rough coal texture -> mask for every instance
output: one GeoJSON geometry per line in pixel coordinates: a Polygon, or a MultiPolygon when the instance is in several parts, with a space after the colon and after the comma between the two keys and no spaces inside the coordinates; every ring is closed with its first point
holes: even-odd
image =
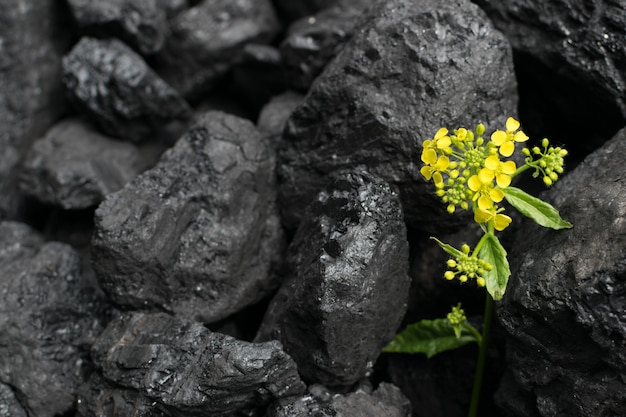
{"type": "Polygon", "coordinates": [[[94,130],[89,124],[79,119],[66,119],[57,124],[47,132],[45,136],[34,143],[26,155],[20,176],[20,187],[23,193],[33,197],[42,202],[68,209],[77,210],[96,206],[110,193],[118,190],[139,173],[155,163],[158,158],[161,147],[155,146],[142,148],[107,137],[94,130]]]}
{"type": "Polygon", "coordinates": [[[369,6],[378,1],[376,0],[300,0],[296,1],[290,0],[273,0],[276,7],[282,18],[289,22],[313,15],[325,9],[334,7],[336,6],[348,8],[353,7],[362,7],[369,6]]]}
{"type": "Polygon", "coordinates": [[[286,82],[290,87],[300,91],[307,91],[315,79],[322,71],[330,60],[337,54],[353,34],[362,10],[355,8],[345,8],[336,7],[326,9],[314,15],[303,18],[293,23],[289,28],[285,38],[281,43],[280,48],[286,70],[286,82]]]}
{"type": "Polygon", "coordinates": [[[285,130],[284,143],[280,153],[280,200],[286,226],[292,229],[298,223],[305,204],[326,184],[328,175],[337,170],[363,164],[371,171],[399,187],[407,221],[412,227],[439,232],[447,225],[452,228],[459,217],[450,217],[430,186],[419,174],[421,142],[430,137],[442,126],[453,128],[460,126],[472,127],[481,120],[490,129],[503,125],[505,118],[516,113],[517,95],[510,48],[505,38],[495,30],[483,12],[476,6],[464,0],[444,2],[433,0],[391,0],[374,9],[368,23],[364,24],[314,83],[305,101],[292,115],[285,130]]]}
{"type": "Polygon", "coordinates": [[[24,0],[0,0],[0,82],[0,173],[0,219],[17,219],[22,217],[21,199],[14,184],[18,174],[21,159],[33,140],[42,135],[50,125],[64,110],[64,104],[62,99],[61,58],[67,44],[68,34],[60,29],[63,19],[59,2],[55,0],[28,1],[28,7],[24,7],[24,0]]]}
{"type": "Polygon", "coordinates": [[[28,417],[28,415],[15,396],[15,394],[10,386],[0,382],[0,416],[5,417],[28,417]]]}
{"type": "Polygon", "coordinates": [[[383,180],[361,170],[339,174],[311,203],[288,251],[287,260],[289,272],[279,291],[272,301],[257,336],[257,340],[279,339],[298,364],[301,375],[307,380],[331,386],[350,385],[363,378],[379,355],[381,348],[391,340],[405,311],[408,288],[410,283],[407,273],[408,261],[408,246],[401,208],[396,192],[383,180]]]}
{"type": "Polygon", "coordinates": [[[104,37],[117,37],[136,49],[142,54],[152,54],[160,50],[164,43],[167,28],[166,23],[166,13],[159,0],[112,0],[102,1],[80,0],[67,0],[73,15],[83,33],[91,36],[104,37]]]}
{"type": "Polygon", "coordinates": [[[498,307],[498,317],[508,334],[508,371],[512,374],[503,385],[498,395],[503,410],[509,416],[626,416],[626,383],[623,378],[626,373],[626,224],[626,180],[623,169],[623,156],[626,151],[626,129],[622,129],[617,135],[589,157],[542,197],[558,207],[563,217],[574,224],[574,228],[566,231],[540,230],[539,226],[529,226],[521,232],[510,252],[513,274],[505,297],[498,307]],[[528,392],[529,404],[519,408],[519,390],[528,392]]]}
{"type": "Polygon", "coordinates": [[[366,389],[361,389],[345,395],[331,393],[322,386],[312,385],[306,395],[279,400],[277,405],[268,409],[267,417],[333,417],[337,416],[346,417],[409,417],[411,413],[411,404],[396,386],[382,382],[376,390],[366,389]]]}
{"type": "Polygon", "coordinates": [[[111,413],[107,411],[108,398],[118,398],[119,408],[132,407],[146,408],[151,412],[177,416],[189,415],[210,417],[232,415],[236,412],[259,408],[276,399],[300,394],[306,389],[298,375],[295,363],[276,341],[258,344],[240,341],[228,336],[210,331],[200,323],[173,317],[164,313],[149,314],[129,313],[113,320],[93,345],[92,354],[95,362],[101,368],[105,379],[115,384],[115,388],[93,392],[98,398],[85,400],[85,404],[102,404],[100,409],[91,410],[85,415],[121,416],[120,412],[111,413]]]}
{"type": "Polygon", "coordinates": [[[520,115],[531,128],[528,132],[532,137],[542,135],[565,143],[573,134],[586,138],[570,144],[569,149],[573,157],[580,159],[601,145],[626,123],[626,3],[621,0],[563,0],[559,1],[529,0],[475,0],[488,14],[496,26],[508,37],[514,50],[516,69],[520,86],[520,115]]]}
{"type": "Polygon", "coordinates": [[[10,406],[18,415],[20,406],[29,416],[50,417],[60,415],[72,409],[78,386],[82,384],[89,360],[88,353],[91,344],[102,329],[100,323],[101,301],[93,283],[86,280],[81,276],[79,255],[69,246],[58,242],[45,242],[41,236],[23,223],[4,221],[0,223],[0,304],[2,312],[0,319],[0,386],[4,386],[2,396],[11,401],[10,390],[19,403],[19,407],[10,406]]]}
{"type": "Polygon", "coordinates": [[[125,307],[138,309],[154,307],[206,322],[219,320],[262,298],[279,285],[278,278],[273,269],[282,255],[283,239],[275,202],[274,159],[257,129],[248,121],[222,112],[208,112],[166,153],[155,167],[143,173],[121,190],[108,196],[96,211],[93,256],[94,268],[102,285],[113,301],[125,307]]]}
{"type": "Polygon", "coordinates": [[[241,52],[247,43],[269,43],[279,31],[280,27],[270,0],[204,0],[195,6],[181,13],[170,21],[170,32],[163,51],[158,55],[159,71],[163,78],[187,98],[193,100],[210,90],[221,77],[239,60],[241,52]]]}
{"type": "Polygon", "coordinates": [[[63,60],[64,81],[68,98],[78,110],[93,120],[102,131],[111,136],[135,142],[157,136],[168,123],[175,122],[184,122],[190,115],[190,108],[186,102],[146,64],[144,60],[118,39],[102,40],[84,37],[63,60]]]}

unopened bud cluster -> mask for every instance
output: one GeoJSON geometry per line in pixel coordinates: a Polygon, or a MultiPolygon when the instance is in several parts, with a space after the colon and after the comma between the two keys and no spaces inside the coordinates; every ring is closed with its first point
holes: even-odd
{"type": "Polygon", "coordinates": [[[551,147],[548,139],[544,138],[541,143],[541,147],[536,146],[531,149],[525,148],[521,150],[526,157],[525,161],[528,166],[535,169],[533,176],[534,178],[541,176],[546,186],[551,186],[554,182],[558,180],[559,176],[564,170],[564,157],[568,154],[567,150],[560,147],[551,147]]]}
{"type": "Polygon", "coordinates": [[[470,248],[467,244],[463,244],[459,255],[454,258],[447,261],[448,270],[444,273],[444,277],[449,280],[457,278],[462,282],[466,282],[470,279],[475,279],[477,284],[482,287],[484,287],[486,283],[484,278],[484,274],[492,269],[492,265],[473,254],[470,255],[470,248]]]}

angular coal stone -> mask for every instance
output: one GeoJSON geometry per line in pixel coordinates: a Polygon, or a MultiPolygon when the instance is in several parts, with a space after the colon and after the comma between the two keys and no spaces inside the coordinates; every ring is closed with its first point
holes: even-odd
{"type": "Polygon", "coordinates": [[[452,129],[462,126],[472,128],[481,121],[490,129],[502,126],[506,117],[516,114],[517,96],[510,47],[503,35],[496,31],[480,9],[466,0],[445,1],[429,0],[391,0],[373,9],[369,23],[362,25],[349,42],[329,64],[313,85],[304,103],[292,114],[285,131],[283,149],[279,152],[281,185],[280,192],[281,209],[287,226],[292,229],[298,222],[305,205],[326,184],[328,175],[337,170],[362,164],[371,172],[398,186],[407,220],[411,226],[423,230],[440,232],[443,227],[455,228],[454,221],[465,224],[459,216],[451,217],[419,172],[422,141],[429,138],[443,125],[452,129]]]}
{"type": "Polygon", "coordinates": [[[312,386],[308,395],[279,400],[277,405],[268,409],[267,417],[332,417],[336,416],[347,417],[411,417],[411,405],[398,388],[388,383],[381,383],[377,390],[361,390],[344,395],[332,393],[319,386],[312,386]]]}
{"type": "Polygon", "coordinates": [[[165,10],[161,7],[159,0],[110,0],[102,1],[80,0],[68,0],[71,11],[79,26],[84,32],[92,36],[117,37],[135,48],[142,54],[152,54],[160,50],[163,45],[167,28],[165,10]]]}
{"type": "Polygon", "coordinates": [[[277,339],[282,342],[286,350],[296,361],[303,379],[331,386],[351,385],[364,376],[380,354],[381,348],[392,339],[405,311],[409,285],[408,271],[408,246],[402,211],[397,195],[385,181],[360,170],[339,174],[309,207],[288,251],[288,276],[270,305],[257,336],[257,340],[277,339]]]}
{"type": "MultiPolygon", "coordinates": [[[[83,382],[83,374],[88,370],[89,356],[89,347],[101,330],[100,317],[102,304],[93,282],[89,282],[81,276],[79,256],[70,246],[56,242],[45,242],[41,236],[24,224],[6,221],[0,223],[0,304],[2,311],[0,320],[0,384],[10,387],[16,399],[29,416],[50,417],[61,415],[71,410],[74,405],[77,389],[83,382]]],[[[19,409],[14,409],[15,414],[19,416],[19,409]]]]}
{"type": "Polygon", "coordinates": [[[41,136],[65,109],[62,91],[63,87],[61,80],[62,69],[61,64],[62,52],[69,43],[62,13],[62,3],[56,0],[21,1],[13,0],[0,0],[0,127],[0,209],[0,219],[23,219],[20,205],[22,200],[15,185],[21,159],[33,140],[41,136]]]}
{"type": "Polygon", "coordinates": [[[509,374],[496,396],[506,415],[525,417],[561,415],[575,416],[626,415],[626,382],[623,377],[626,373],[626,240],[626,179],[623,174],[623,156],[626,152],[626,129],[622,129],[618,134],[557,183],[542,197],[558,208],[563,218],[573,223],[573,229],[554,231],[530,225],[522,230],[510,252],[513,273],[503,300],[498,304],[497,315],[508,335],[507,360],[509,374]],[[526,399],[524,405],[520,407],[520,399],[526,399]]]}
{"type": "Polygon", "coordinates": [[[67,95],[77,108],[91,118],[103,132],[111,136],[136,142],[158,135],[170,122],[184,122],[190,115],[190,109],[187,103],[167,84],[150,69],[142,58],[117,39],[103,40],[83,38],[63,60],[64,78],[67,95]]]}
{"type": "MultiPolygon", "coordinates": [[[[622,124],[626,119],[626,96],[624,92],[626,80],[626,5],[623,1],[607,0],[592,1],[588,0],[571,0],[547,3],[541,0],[475,0],[487,12],[497,28],[501,30],[510,40],[513,48],[520,53],[519,64],[534,65],[537,75],[544,73],[544,67],[561,78],[570,80],[572,86],[577,87],[571,93],[571,97],[582,94],[606,106],[605,110],[621,115],[622,124]],[[534,61],[526,61],[528,57],[532,57],[534,61]]],[[[565,97],[569,92],[551,90],[565,97]]],[[[587,105],[585,111],[594,111],[587,105]]],[[[597,125],[594,130],[602,127],[597,125]]]]}
{"type": "Polygon", "coordinates": [[[290,87],[302,91],[307,91],[315,79],[322,71],[326,65],[341,49],[352,36],[362,11],[356,8],[336,8],[326,9],[314,15],[303,18],[293,23],[289,28],[285,38],[280,45],[280,49],[286,69],[286,81],[290,87]]]}
{"type": "Polygon", "coordinates": [[[156,307],[207,323],[219,320],[261,299],[277,286],[279,277],[272,272],[282,257],[283,238],[275,202],[274,156],[268,151],[261,135],[249,121],[220,112],[208,112],[167,152],[156,166],[140,175],[121,190],[108,196],[97,210],[95,216],[96,230],[93,241],[93,263],[100,282],[113,301],[125,307],[137,309],[156,307]]]}
{"type": "Polygon", "coordinates": [[[170,34],[162,51],[158,55],[159,72],[165,80],[187,98],[194,100],[201,98],[239,59],[246,43],[269,43],[281,29],[270,0],[204,0],[195,6],[181,13],[170,21],[170,34]]]}
{"type": "MultiPolygon", "coordinates": [[[[264,406],[273,400],[302,393],[305,387],[298,375],[295,363],[282,349],[280,343],[275,341],[258,344],[240,341],[228,336],[210,331],[200,323],[173,317],[163,313],[150,314],[130,313],[114,319],[93,345],[92,354],[95,362],[102,370],[104,377],[115,385],[90,392],[97,398],[87,398],[81,402],[102,407],[84,415],[97,415],[106,410],[107,398],[113,398],[119,409],[129,411],[131,405],[143,413],[148,411],[157,415],[165,411],[165,415],[224,416],[264,406]]],[[[104,415],[124,415],[119,412],[104,415]]],[[[102,382],[94,381],[101,387],[102,382]]]]}
{"type": "Polygon", "coordinates": [[[107,137],[97,132],[85,122],[78,119],[68,119],[58,123],[47,132],[45,136],[35,142],[26,156],[20,176],[20,188],[24,194],[32,196],[40,201],[67,209],[82,209],[95,206],[101,202],[107,194],[118,190],[139,173],[155,163],[158,158],[160,150],[158,146],[140,148],[136,146],[107,137]]]}
{"type": "Polygon", "coordinates": [[[272,146],[275,147],[277,146],[287,121],[291,114],[304,99],[303,95],[293,91],[288,91],[271,98],[267,104],[261,110],[257,122],[257,126],[259,130],[267,135],[272,146]]]}

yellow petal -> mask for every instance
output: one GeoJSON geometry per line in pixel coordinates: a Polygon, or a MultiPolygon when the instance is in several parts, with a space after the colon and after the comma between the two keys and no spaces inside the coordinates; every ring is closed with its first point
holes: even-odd
{"type": "Polygon", "coordinates": [[[440,128],[437,132],[434,137],[434,139],[439,139],[439,138],[444,136],[447,135],[448,131],[448,129],[446,128],[440,128]]]}
{"type": "Polygon", "coordinates": [[[506,126],[507,132],[512,132],[516,130],[520,127],[520,123],[515,119],[511,117],[509,117],[506,122],[506,126]]]}
{"type": "Polygon", "coordinates": [[[473,191],[477,192],[478,191],[479,191],[482,185],[477,175],[474,175],[469,178],[467,183],[469,188],[473,191]]]}
{"type": "Polygon", "coordinates": [[[495,173],[494,171],[487,168],[484,168],[479,171],[478,176],[479,180],[484,184],[490,184],[493,180],[495,173]]]}
{"type": "Polygon", "coordinates": [[[480,209],[487,210],[493,207],[493,203],[492,199],[487,196],[483,195],[481,195],[481,196],[478,200],[478,206],[480,209]]]}
{"type": "Polygon", "coordinates": [[[432,168],[428,166],[423,166],[420,170],[420,172],[424,177],[426,180],[430,180],[433,172],[432,168]]]}
{"type": "Polygon", "coordinates": [[[491,139],[493,143],[497,146],[499,146],[506,141],[507,137],[507,133],[501,130],[497,130],[491,135],[491,139]]]}
{"type": "Polygon", "coordinates": [[[433,182],[434,182],[436,186],[443,183],[443,178],[440,172],[436,171],[433,174],[433,182]]]}
{"type": "Polygon", "coordinates": [[[500,161],[497,155],[493,155],[486,158],[485,163],[485,167],[491,170],[496,171],[500,165],[500,161]]]}
{"type": "Polygon", "coordinates": [[[513,161],[507,161],[501,164],[501,172],[508,175],[512,175],[516,170],[516,163],[513,161]]]}
{"type": "Polygon", "coordinates": [[[492,201],[497,203],[503,200],[504,196],[504,192],[500,189],[496,188],[492,188],[489,192],[489,196],[492,201]]]}
{"type": "Polygon", "coordinates": [[[421,156],[421,160],[425,163],[429,164],[430,165],[435,165],[437,162],[437,154],[435,150],[431,149],[424,149],[421,156]]]}
{"type": "Polygon", "coordinates": [[[449,147],[451,143],[451,140],[449,136],[443,136],[437,140],[437,144],[436,145],[438,149],[443,149],[449,147]]]}
{"type": "Polygon", "coordinates": [[[493,214],[491,210],[481,209],[483,208],[478,208],[475,212],[474,216],[474,220],[479,223],[485,223],[489,221],[493,216],[493,214]]]}
{"type": "Polygon", "coordinates": [[[524,142],[528,140],[530,138],[522,131],[518,131],[514,136],[514,141],[517,142],[524,142]]]}
{"type": "Polygon", "coordinates": [[[505,174],[496,174],[496,182],[499,187],[504,188],[508,187],[510,185],[511,181],[511,177],[505,174]]]}
{"type": "Polygon", "coordinates": [[[440,156],[437,161],[435,167],[437,170],[442,171],[443,171],[449,166],[450,162],[448,157],[444,156],[440,156]]]}
{"type": "Polygon", "coordinates": [[[497,231],[501,231],[503,230],[510,224],[512,220],[509,216],[501,214],[496,214],[494,220],[494,226],[497,231]]]}
{"type": "Polygon", "coordinates": [[[510,141],[507,141],[502,144],[499,149],[501,155],[508,157],[512,155],[514,151],[515,147],[514,142],[510,141]]]}

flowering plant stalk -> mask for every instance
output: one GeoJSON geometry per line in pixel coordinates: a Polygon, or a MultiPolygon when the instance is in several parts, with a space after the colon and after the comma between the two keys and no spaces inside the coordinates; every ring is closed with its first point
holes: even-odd
{"type": "Polygon", "coordinates": [[[447,281],[457,279],[462,283],[473,282],[487,290],[482,333],[468,323],[464,312],[459,303],[444,319],[424,320],[409,326],[382,350],[386,352],[425,353],[427,357],[474,342],[479,344],[479,353],[469,413],[469,417],[476,417],[486,359],[486,353],[493,312],[493,302],[503,298],[510,275],[510,270],[506,251],[495,233],[505,230],[513,221],[505,212],[504,201],[524,215],[532,219],[541,226],[559,230],[573,227],[570,223],[563,220],[553,206],[511,185],[512,179],[524,172],[531,171],[533,177],[541,177],[546,186],[551,186],[563,172],[564,161],[567,151],[560,147],[551,146],[548,139],[543,139],[540,146],[521,148],[525,163],[519,168],[513,158],[517,144],[526,142],[529,138],[520,128],[520,123],[510,116],[506,122],[505,130],[495,130],[487,141],[484,137],[485,127],[479,123],[473,132],[464,128],[455,129],[451,135],[447,128],[440,128],[432,139],[424,141],[421,159],[424,164],[420,171],[423,177],[434,184],[436,194],[446,206],[448,212],[452,214],[459,210],[472,210],[474,221],[484,233],[473,249],[466,243],[458,249],[435,238],[431,237],[450,257],[444,277],[447,281]]]}

